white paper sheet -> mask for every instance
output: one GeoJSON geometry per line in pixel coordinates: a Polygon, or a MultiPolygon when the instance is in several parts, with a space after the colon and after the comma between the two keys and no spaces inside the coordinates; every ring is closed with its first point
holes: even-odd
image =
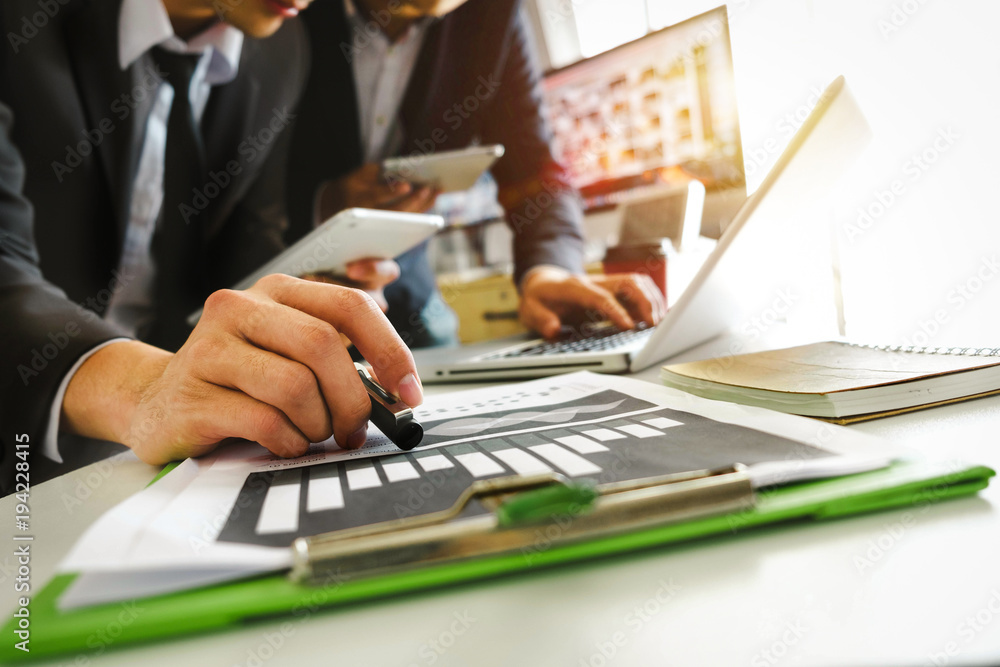
{"type": "Polygon", "coordinates": [[[748,467],[755,487],[878,468],[900,455],[901,450],[880,440],[827,423],[746,406],[706,400],[646,382],[627,378],[578,373],[559,377],[436,396],[414,412],[424,426],[428,443],[403,458],[398,449],[373,427],[363,449],[343,451],[332,440],[314,445],[304,457],[282,460],[255,443],[231,444],[204,458],[187,460],[159,481],[112,509],[91,527],[63,560],[59,570],[81,574],[58,603],[65,609],[200,586],[289,567],[291,560],[288,545],[272,546],[219,538],[224,528],[237,535],[255,530],[260,540],[301,527],[298,512],[307,520],[334,517],[357,519],[363,493],[383,493],[384,502],[405,509],[425,476],[514,474],[547,467],[577,478],[610,473],[600,457],[630,451],[628,447],[659,447],[664,459],[700,454],[693,449],[725,446],[742,455],[739,442],[711,442],[719,438],[768,440],[771,435],[801,445],[779,459],[753,463],[748,467]],[[386,464],[352,463],[394,455],[386,464]],[[332,462],[347,462],[341,485],[340,466],[313,467],[332,462]],[[271,486],[252,489],[251,480],[266,480],[271,486]],[[291,472],[308,467],[309,475],[291,472]]]}

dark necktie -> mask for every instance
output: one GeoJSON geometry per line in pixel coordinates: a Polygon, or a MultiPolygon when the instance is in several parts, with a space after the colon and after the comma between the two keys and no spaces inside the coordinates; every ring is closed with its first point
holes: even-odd
{"type": "Polygon", "coordinates": [[[204,245],[200,212],[194,205],[194,191],[204,186],[206,170],[204,142],[193,112],[190,96],[192,78],[200,56],[192,54],[179,54],[155,47],[150,54],[174,92],[167,124],[162,208],[152,246],[156,267],[154,298],[155,320],[146,339],[151,343],[175,351],[186,339],[190,330],[185,321],[188,314],[200,307],[206,295],[204,276],[204,245]]]}

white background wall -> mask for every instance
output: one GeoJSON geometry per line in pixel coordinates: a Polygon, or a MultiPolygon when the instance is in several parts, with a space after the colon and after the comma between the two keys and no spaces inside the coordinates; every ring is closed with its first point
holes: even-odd
{"type": "MultiPolygon", "coordinates": [[[[1000,3],[975,0],[736,0],[729,7],[738,99],[749,186],[753,190],[779,153],[762,150],[772,137],[783,147],[790,135],[787,129],[788,114],[804,114],[815,92],[843,73],[874,130],[875,140],[840,185],[830,220],[840,257],[848,336],[867,341],[945,345],[1000,345],[1000,166],[1000,3]],[[927,160],[922,168],[913,159],[925,153],[927,160]],[[858,210],[869,210],[870,218],[861,218],[858,210]]],[[[652,13],[681,20],[716,6],[713,0],[651,0],[652,13]]],[[[620,3],[604,0],[574,0],[576,6],[605,4],[609,22],[613,21],[620,3]]],[[[544,23],[544,11],[535,15],[544,23]]]]}

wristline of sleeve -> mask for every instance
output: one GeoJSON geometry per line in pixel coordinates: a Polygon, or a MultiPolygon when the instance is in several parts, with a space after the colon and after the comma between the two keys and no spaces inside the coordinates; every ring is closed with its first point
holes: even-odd
{"type": "Polygon", "coordinates": [[[544,265],[561,267],[572,273],[583,274],[584,240],[582,230],[582,206],[578,193],[565,179],[561,167],[546,172],[551,178],[534,179],[500,187],[498,199],[505,209],[508,223],[514,233],[514,283],[520,288],[526,273],[533,268],[544,265]]]}

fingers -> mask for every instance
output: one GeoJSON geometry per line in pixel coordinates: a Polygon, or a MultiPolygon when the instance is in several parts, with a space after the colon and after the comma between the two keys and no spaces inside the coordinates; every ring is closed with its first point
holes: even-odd
{"type": "Polygon", "coordinates": [[[230,344],[215,342],[213,338],[205,337],[193,342],[191,352],[203,359],[202,372],[204,380],[217,385],[240,391],[262,403],[278,408],[310,442],[320,442],[329,438],[333,431],[331,416],[316,377],[309,367],[285,357],[259,348],[234,338],[229,338],[230,344]]]}
{"type": "MultiPolygon", "coordinates": [[[[206,397],[205,403],[212,406],[211,412],[200,416],[194,425],[217,443],[231,436],[257,442],[273,453],[288,458],[302,456],[309,449],[310,439],[296,428],[285,414],[277,407],[258,400],[238,391],[221,387],[212,387],[210,396],[206,397]]],[[[174,455],[174,459],[197,454],[200,452],[184,451],[181,456],[174,455]]]]}
{"type": "Polygon", "coordinates": [[[400,273],[400,269],[397,263],[391,259],[367,258],[347,264],[347,277],[356,282],[365,290],[374,290],[382,288],[398,279],[400,273]]]}
{"type": "Polygon", "coordinates": [[[557,314],[536,299],[522,299],[520,310],[520,320],[528,328],[537,332],[546,339],[553,339],[559,334],[561,327],[561,321],[557,314]]]}
{"type": "MultiPolygon", "coordinates": [[[[186,352],[205,381],[228,388],[276,411],[281,419],[272,414],[268,423],[256,426],[269,440],[260,442],[277,453],[299,450],[301,441],[322,441],[332,432],[339,445],[352,449],[365,443],[371,403],[341,337],[346,334],[371,363],[387,389],[412,406],[422,403],[422,391],[411,354],[369,296],[359,290],[301,280],[277,274],[264,278],[246,293],[227,290],[214,293],[206,302],[204,322],[220,325],[224,336],[233,338],[233,344],[219,343],[219,337],[203,333],[202,339],[215,342],[194,341],[186,352]]],[[[232,429],[222,436],[251,437],[232,429]]]]}
{"type": "Polygon", "coordinates": [[[435,189],[425,186],[418,187],[406,180],[382,173],[380,165],[373,163],[369,163],[346,175],[326,182],[323,187],[320,206],[325,215],[331,215],[337,211],[353,207],[358,207],[409,212],[424,212],[432,207],[438,193],[435,189]]]}
{"type": "Polygon", "coordinates": [[[639,284],[652,307],[652,320],[646,320],[653,325],[657,324],[662,320],[665,315],[667,310],[666,297],[652,278],[646,275],[639,274],[639,284]]]}
{"type": "Polygon", "coordinates": [[[326,217],[341,210],[352,207],[375,208],[385,209],[395,201],[410,194],[414,188],[407,182],[400,179],[387,179],[382,175],[380,165],[373,163],[369,163],[348,174],[326,182],[323,187],[320,206],[326,217]]]}
{"type": "MultiPolygon", "coordinates": [[[[383,313],[388,312],[388,303],[385,298],[383,289],[379,286],[374,287],[370,287],[362,285],[354,285],[352,281],[345,282],[345,279],[339,279],[332,274],[324,272],[319,272],[315,273],[303,274],[300,279],[347,287],[357,287],[369,294],[379,307],[383,313]]],[[[350,342],[346,337],[342,337],[346,346],[350,347],[350,342]]]]}
{"type": "Polygon", "coordinates": [[[382,289],[376,289],[374,290],[368,289],[364,290],[377,306],[382,313],[388,313],[389,306],[382,289]]]}
{"type": "Polygon", "coordinates": [[[353,206],[368,208],[390,210],[404,210],[397,207],[397,202],[406,200],[414,197],[416,193],[412,193],[413,187],[408,182],[400,182],[396,184],[389,184],[381,182],[360,184],[355,193],[353,206]]]}
{"type": "Polygon", "coordinates": [[[596,282],[612,293],[622,303],[626,306],[632,316],[650,324],[657,324],[662,318],[665,311],[663,296],[651,278],[644,274],[614,274],[595,279],[596,282]]]}
{"type": "MultiPolygon", "coordinates": [[[[230,437],[254,440],[280,456],[304,455],[310,442],[325,440],[331,431],[343,447],[359,447],[365,443],[371,403],[337,328],[342,328],[371,362],[386,388],[411,405],[419,405],[423,395],[411,354],[369,296],[358,290],[272,274],[247,291],[222,290],[211,295],[205,304],[204,314],[186,344],[165,360],[157,355],[150,379],[126,397],[135,404],[119,429],[120,439],[134,449],[142,460],[155,464],[205,453],[230,437]]],[[[143,366],[133,364],[127,372],[141,375],[143,366]]]]}
{"type": "Polygon", "coordinates": [[[618,327],[622,329],[634,329],[635,323],[626,310],[615,298],[612,293],[588,280],[575,277],[565,285],[563,300],[595,312],[608,319],[618,327]]]}
{"type": "Polygon", "coordinates": [[[427,211],[434,205],[438,192],[430,187],[425,186],[421,186],[398,199],[389,203],[385,203],[384,208],[402,212],[422,213],[427,211]]]}
{"type": "MultiPolygon", "coordinates": [[[[250,313],[238,323],[238,332],[254,345],[276,353],[306,367],[314,375],[332,423],[333,434],[341,446],[355,448],[364,443],[370,411],[370,401],[336,328],[328,322],[283,304],[263,299],[249,307],[250,313]]],[[[306,382],[297,372],[289,375],[290,386],[281,386],[281,378],[277,373],[287,369],[273,366],[268,369],[274,373],[266,379],[278,385],[276,391],[295,390],[299,394],[292,402],[297,415],[300,402],[305,401],[308,407],[308,388],[302,389],[306,382]]],[[[313,424],[320,418],[313,416],[308,423],[313,424]]],[[[313,403],[314,409],[321,409],[313,403]]]]}
{"type": "Polygon", "coordinates": [[[154,399],[155,405],[145,419],[154,420],[161,414],[169,414],[177,409],[178,402],[184,406],[183,413],[171,420],[173,426],[182,425],[179,429],[170,432],[162,439],[151,438],[147,428],[136,426],[146,437],[136,437],[130,446],[141,460],[154,466],[211,452],[222,441],[234,437],[257,442],[278,456],[293,457],[304,455],[310,445],[309,439],[295,427],[281,410],[238,391],[202,382],[197,396],[181,393],[187,400],[178,400],[173,393],[165,405],[154,399]]]}
{"type": "Polygon", "coordinates": [[[405,180],[393,178],[387,178],[382,174],[380,165],[372,162],[364,165],[351,175],[349,187],[352,191],[352,199],[358,203],[351,204],[371,208],[389,208],[393,201],[412,194],[413,186],[405,180]]]}
{"type": "Polygon", "coordinates": [[[390,259],[367,258],[347,265],[347,276],[370,295],[383,313],[388,311],[388,303],[384,295],[383,288],[398,279],[400,272],[398,264],[390,259]]]}
{"type": "Polygon", "coordinates": [[[655,325],[662,319],[666,311],[665,298],[651,277],[644,274],[630,274],[624,284],[622,299],[626,300],[626,307],[636,312],[636,316],[643,321],[655,325]]]}
{"type": "Polygon", "coordinates": [[[553,267],[539,267],[530,274],[524,282],[522,294],[522,318],[545,337],[553,337],[559,332],[555,324],[561,319],[559,313],[573,315],[572,311],[589,311],[586,318],[593,321],[607,319],[621,329],[631,329],[636,325],[628,312],[615,298],[613,294],[594,282],[591,278],[573,275],[564,270],[553,267]]]}
{"type": "Polygon", "coordinates": [[[343,285],[344,283],[342,279],[338,280],[337,276],[329,272],[315,272],[303,274],[299,277],[304,280],[308,280],[316,282],[319,282],[336,285],[343,285]]]}
{"type": "MultiPolygon", "coordinates": [[[[331,325],[335,330],[345,334],[372,365],[379,377],[383,379],[385,388],[398,396],[409,405],[416,406],[422,402],[422,391],[411,354],[371,297],[361,291],[295,279],[287,276],[273,275],[260,280],[253,289],[263,290],[275,301],[308,314],[331,325]]],[[[355,379],[360,387],[360,381],[355,375],[355,379]]],[[[340,351],[346,355],[341,345],[340,351]]]]}

